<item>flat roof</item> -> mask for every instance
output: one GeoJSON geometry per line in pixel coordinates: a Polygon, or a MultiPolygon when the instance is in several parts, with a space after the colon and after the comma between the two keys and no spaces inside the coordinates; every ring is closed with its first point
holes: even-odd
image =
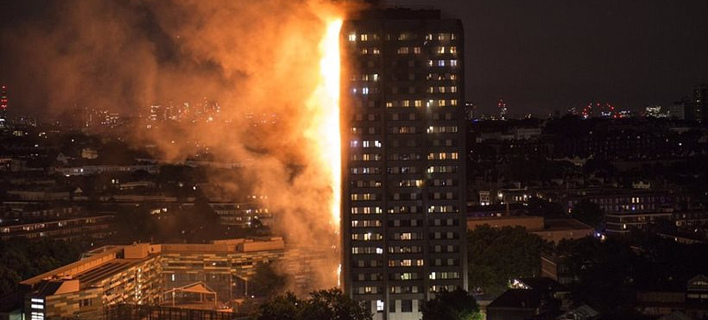
{"type": "Polygon", "coordinates": [[[580,221],[573,219],[546,219],[544,225],[544,231],[572,230],[582,230],[593,229],[592,227],[580,221]]]}
{"type": "Polygon", "coordinates": [[[73,278],[79,280],[82,287],[95,283],[108,277],[112,276],[116,273],[129,268],[132,266],[143,262],[143,259],[135,260],[116,259],[75,275],[73,278]]]}

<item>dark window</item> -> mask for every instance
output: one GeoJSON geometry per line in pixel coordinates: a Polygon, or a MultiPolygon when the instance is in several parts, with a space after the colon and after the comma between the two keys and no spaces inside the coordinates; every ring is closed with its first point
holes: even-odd
{"type": "Polygon", "coordinates": [[[401,312],[408,313],[413,312],[413,307],[412,300],[402,300],[401,303],[401,312]]]}

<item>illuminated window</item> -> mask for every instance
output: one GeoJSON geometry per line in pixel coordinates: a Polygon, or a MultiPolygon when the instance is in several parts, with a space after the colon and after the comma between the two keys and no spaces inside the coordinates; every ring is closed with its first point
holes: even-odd
{"type": "Polygon", "coordinates": [[[361,34],[360,37],[361,41],[368,41],[368,35],[366,34],[361,34]]]}
{"type": "Polygon", "coordinates": [[[350,35],[349,33],[348,40],[351,42],[356,41],[356,37],[357,38],[355,33],[351,33],[350,35]]]}
{"type": "Polygon", "coordinates": [[[453,60],[455,59],[451,60],[450,61],[450,66],[452,67],[456,67],[457,65],[457,60],[453,60]]]}

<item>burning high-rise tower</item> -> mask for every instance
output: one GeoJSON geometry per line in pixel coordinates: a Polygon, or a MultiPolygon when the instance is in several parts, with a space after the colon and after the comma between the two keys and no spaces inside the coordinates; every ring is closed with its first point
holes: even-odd
{"type": "Polygon", "coordinates": [[[343,56],[341,103],[342,109],[343,187],[342,208],[343,268],[342,278],[345,292],[358,301],[365,301],[370,307],[375,319],[420,319],[419,309],[423,301],[432,297],[435,292],[445,289],[466,288],[465,207],[464,129],[463,32],[460,20],[441,19],[439,10],[390,9],[363,12],[360,17],[344,22],[340,38],[343,56]]]}

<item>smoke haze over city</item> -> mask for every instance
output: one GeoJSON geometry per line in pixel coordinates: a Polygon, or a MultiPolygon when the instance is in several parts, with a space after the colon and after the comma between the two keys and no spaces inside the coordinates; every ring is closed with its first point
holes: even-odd
{"type": "Polygon", "coordinates": [[[332,209],[336,188],[330,179],[335,168],[329,166],[328,159],[339,159],[339,151],[323,145],[319,127],[325,125],[327,108],[338,108],[319,104],[312,97],[320,82],[321,41],[331,20],[343,16],[344,8],[327,1],[269,1],[47,1],[43,7],[28,5],[17,10],[27,15],[2,30],[1,40],[14,46],[9,60],[25,60],[21,73],[13,73],[14,95],[22,97],[21,108],[28,106],[47,106],[42,112],[51,115],[71,113],[81,108],[100,107],[135,116],[152,105],[181,104],[205,100],[220,107],[212,119],[175,122],[169,125],[133,134],[127,138],[135,144],[155,146],[158,157],[168,162],[181,162],[196,152],[207,150],[218,161],[244,164],[248,167],[240,182],[217,176],[210,177],[210,183],[219,184],[235,193],[248,190],[258,195],[267,195],[270,209],[279,213],[273,231],[285,236],[289,243],[304,246],[331,246],[332,259],[322,269],[321,288],[336,285],[338,221],[332,219],[332,209]],[[253,129],[259,118],[268,119],[263,127],[253,129]]]}

